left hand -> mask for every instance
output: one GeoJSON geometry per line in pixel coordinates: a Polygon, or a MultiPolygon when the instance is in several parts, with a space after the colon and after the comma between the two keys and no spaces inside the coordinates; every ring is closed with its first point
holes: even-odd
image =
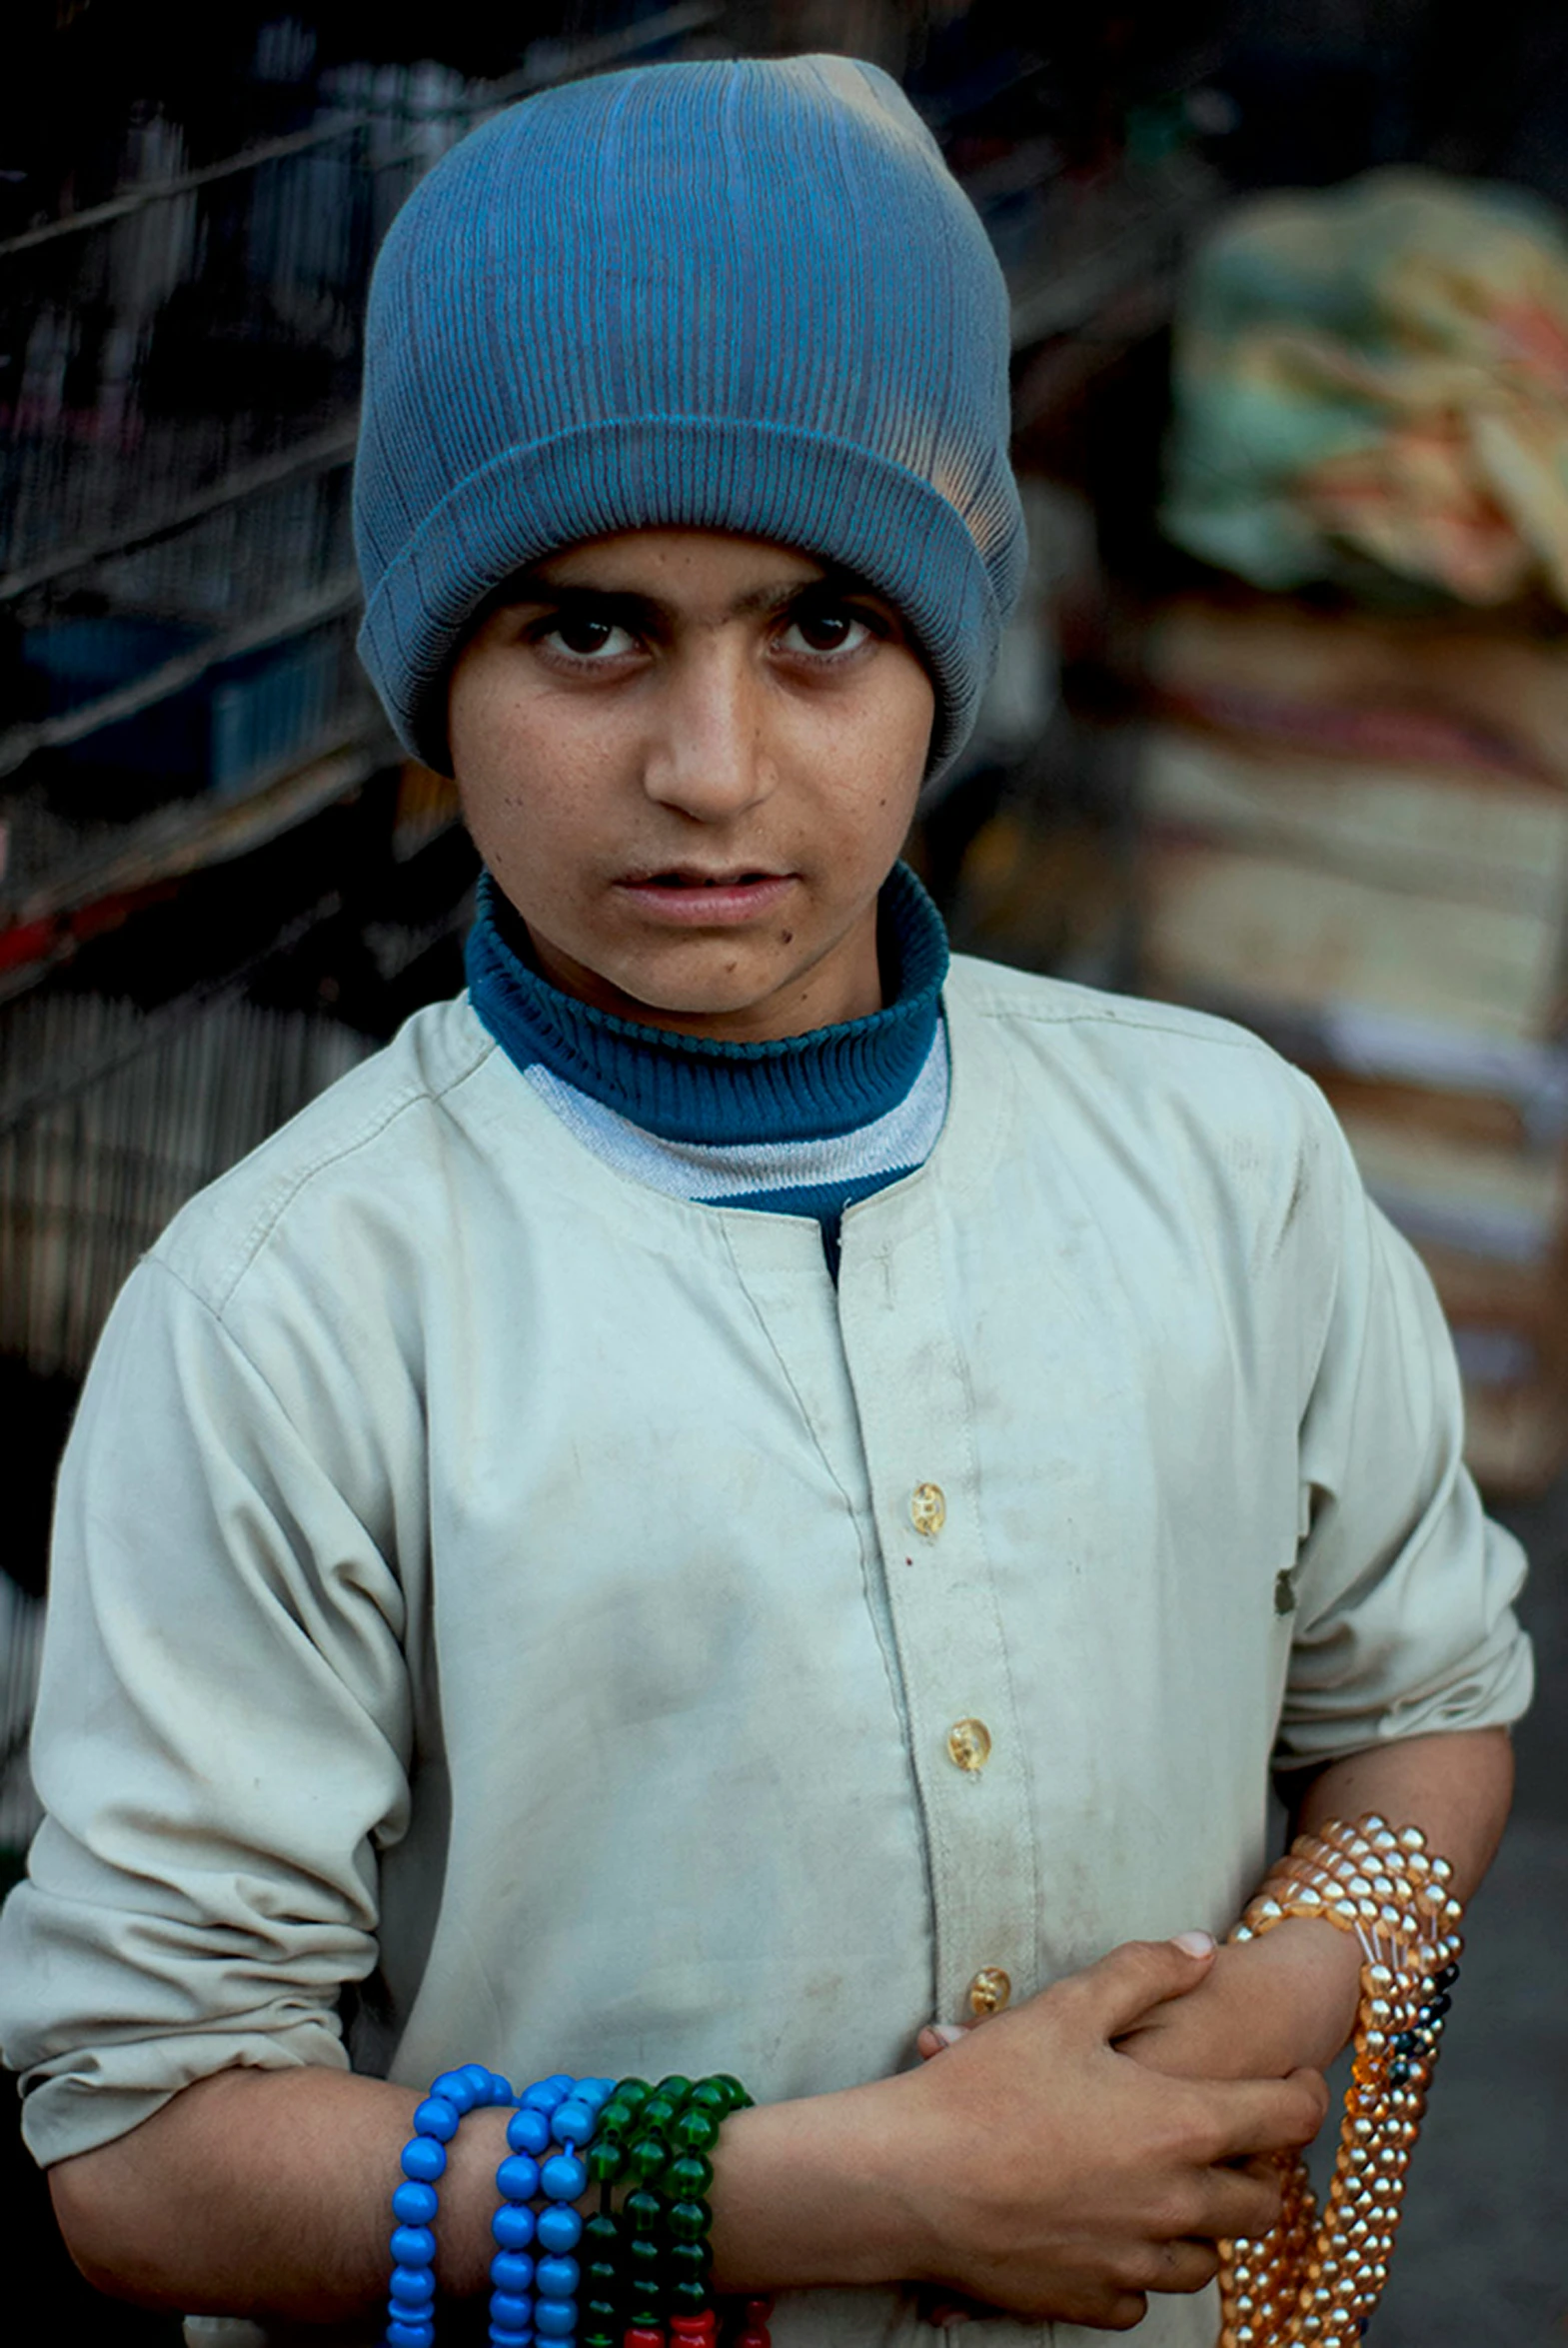
{"type": "MultiPolygon", "coordinates": [[[[1187,1995],[1152,2006],[1115,2041],[1117,2048],[1153,2070],[1176,2076],[1218,2079],[1287,2075],[1300,2066],[1325,2071],[1352,2033],[1358,2000],[1361,1953],[1354,1938],[1324,1921],[1286,1918],[1258,1939],[1219,1948],[1207,1979],[1187,1995]]],[[[920,2031],[917,2046],[926,2061],[964,2034],[964,2026],[931,2024],[920,2031]]],[[[927,2321],[948,2326],[987,2311],[941,2298],[921,2309],[927,2321]]]]}
{"type": "MultiPolygon", "coordinates": [[[[1219,1948],[1207,1979],[1188,1995],[1153,2006],[1115,2041],[1118,2048],[1151,2068],[1170,2075],[1219,2079],[1287,2075],[1299,2066],[1325,2071],[1352,2033],[1358,1998],[1361,1955],[1355,1939],[1325,1922],[1288,1918],[1259,1939],[1219,1948]]],[[[928,2059],[964,2032],[960,2026],[941,2024],[922,2028],[917,2044],[922,2059],[928,2059]]]]}

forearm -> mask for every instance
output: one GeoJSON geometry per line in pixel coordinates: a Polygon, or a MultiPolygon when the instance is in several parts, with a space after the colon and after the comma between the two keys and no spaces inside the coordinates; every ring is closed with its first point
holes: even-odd
{"type": "MultiPolygon", "coordinates": [[[[1325,2067],[1344,2045],[1354,2024],[1362,1953],[1353,1937],[1324,1922],[1292,1918],[1250,1943],[1221,1950],[1210,1979],[1197,1994],[1150,2013],[1124,2043],[1140,2060],[1180,2075],[1221,2077],[1325,2067]]],[[[1299,1788],[1292,1813],[1293,1834],[1331,1818],[1351,1820],[1375,1810],[1396,1826],[1417,1825],[1453,1869],[1453,1889],[1463,1901],[1472,1896],[1496,1848],[1507,1816],[1513,1777],[1512,1749],[1505,1729],[1482,1730],[1417,1738],[1365,1750],[1328,1765],[1299,1788]]]]}
{"type": "MultiPolygon", "coordinates": [[[[1036,2320],[1132,2321],[1145,2291],[1198,2289],[1211,2275],[1214,2238],[1271,2222],[1271,2188],[1234,2167],[1238,2157],[1303,2141],[1322,2114],[1317,2082],[1256,2080],[1228,2087],[1156,2079],[1115,2052],[1114,2039],[1155,2001],[1189,1995],[1215,1960],[1211,1941],[1130,1945],[999,2019],[941,2065],[734,2116],[716,2150],[713,2207],[714,2282],[721,2291],[933,2281],[1036,2320]]],[[[388,2277],[389,2204],[418,2099],[410,2090],[337,2072],[231,2070],[187,2089],[135,2132],[52,2172],[66,2239],[90,2276],[112,2291],[159,2306],[352,2327],[356,2342],[373,2330],[388,2277]]],[[[466,2298],[485,2290],[507,2115],[491,2107],[469,2113],[450,2149],[436,2228],[438,2285],[466,2298]]]]}
{"type": "MultiPolygon", "coordinates": [[[[128,2136],[53,2168],[49,2180],[65,2239],[89,2278],[116,2295],[185,2312],[243,2313],[313,2324],[335,2324],[373,2315],[385,2298],[389,2272],[390,2201],[419,2095],[409,2089],[335,2070],[231,2069],[191,2086],[128,2136]]],[[[742,2113],[727,2126],[715,2192],[716,2283],[723,2291],[892,2280],[909,2263],[893,2204],[872,2183],[876,2161],[890,2139],[878,2087],[869,2087],[742,2113]]],[[[486,2289],[498,2166],[505,2153],[505,2111],[471,2111],[451,2144],[440,2191],[437,2274],[443,2292],[464,2297],[486,2289]]]]}
{"type": "MultiPolygon", "coordinates": [[[[183,2312],[241,2313],[325,2324],[369,2313],[384,2298],[389,2274],[390,2202],[419,2094],[386,2082],[326,2068],[264,2070],[229,2069],[186,2088],[140,2128],[94,2151],[60,2163],[49,2172],[55,2207],[67,2244],[89,2279],[116,2295],[183,2312]]],[[[490,2111],[471,2114],[453,2145],[443,2189],[437,2272],[449,2290],[480,2288],[492,2248],[487,2230],[506,2115],[490,2111]]]]}
{"type": "Polygon", "coordinates": [[[1467,1902],[1481,1881],[1501,1839],[1512,1796],[1514,1769],[1511,1743],[1506,1728],[1489,1728],[1449,1734],[1429,1735],[1366,1749],[1328,1765],[1304,1786],[1293,1808],[1293,1831],[1309,1830],[1326,1818],[1353,1819],[1369,1811],[1379,1812],[1394,1826],[1420,1826],[1432,1851],[1443,1856],[1453,1868],[1453,1890],[1467,1902]]]}

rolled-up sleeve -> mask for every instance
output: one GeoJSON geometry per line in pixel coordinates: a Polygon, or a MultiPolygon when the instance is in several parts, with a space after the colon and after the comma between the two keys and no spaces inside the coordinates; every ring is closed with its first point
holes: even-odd
{"type": "Polygon", "coordinates": [[[23,1882],[0,1917],[0,2031],[6,2062],[23,2073],[25,2136],[46,2164],[124,2134],[190,2081],[231,2065],[345,2064],[336,2001],[376,1963],[379,1849],[403,1832],[408,1810],[411,1724],[401,1588],[333,1447],[330,1419],[305,1440],[295,1418],[209,1306],[155,1259],[134,1274],[102,1341],[63,1466],[33,1767],[47,1815],[23,1882]]]}
{"type": "MultiPolygon", "coordinates": [[[[1293,1642],[1276,1756],[1283,1767],[1315,1765],[1374,1744],[1416,1735],[1509,1723],[1527,1708],[1532,1688],[1531,1648],[1512,1610],[1526,1567],[1518,1542],[1486,1515],[1462,1459],[1463,1412],[1453,1347],[1426,1269],[1365,1193],[1336,1126],[1322,1155],[1330,1185],[1324,1332],[1300,1432],[1300,1541],[1295,1572],[1293,1642]]],[[[1313,1092],[1314,1114],[1329,1117],[1313,1092]]]]}

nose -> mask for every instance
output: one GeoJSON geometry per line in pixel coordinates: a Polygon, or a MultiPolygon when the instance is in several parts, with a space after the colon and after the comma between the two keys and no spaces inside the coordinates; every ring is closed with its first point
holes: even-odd
{"type": "Polygon", "coordinates": [[[644,788],[651,799],[704,823],[723,824],[745,813],[772,795],[777,770],[768,737],[765,681],[757,674],[746,643],[728,640],[722,628],[686,645],[666,666],[653,712],[645,759],[644,788]]]}

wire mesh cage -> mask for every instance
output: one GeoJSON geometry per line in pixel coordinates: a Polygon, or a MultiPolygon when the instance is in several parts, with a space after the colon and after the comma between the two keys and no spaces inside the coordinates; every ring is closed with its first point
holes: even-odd
{"type": "Polygon", "coordinates": [[[375,1018],[347,1016],[333,976],[300,1009],[275,979],[300,936],[317,940],[355,902],[359,975],[398,1017],[433,943],[448,984],[471,871],[440,849],[457,816],[449,786],[418,771],[383,776],[397,753],[353,655],[359,601],[348,509],[367,284],[381,236],[418,179],[484,116],[534,87],[678,46],[723,13],[706,0],[599,13],[609,28],[537,39],[500,79],[425,60],[321,64],[315,26],[293,17],[261,25],[240,96],[211,92],[205,115],[154,99],[127,105],[106,154],[72,162],[56,212],[0,240],[0,1403],[17,1458],[0,1558],[0,1863],[24,1844],[35,1818],[23,1751],[36,1674],[53,1471],[88,1361],[119,1285],[180,1206],[375,1046],[375,1018]],[[121,993],[106,988],[92,957],[152,906],[166,929],[200,931],[207,969],[164,943],[121,993]],[[383,899],[362,888],[368,802],[377,780],[395,785],[383,899]],[[227,924],[238,890],[268,901],[227,924]],[[232,150],[213,152],[213,121],[234,127],[232,150]],[[207,876],[242,872],[226,899],[207,876]],[[437,870],[433,886],[409,882],[422,860],[437,870]]]}

